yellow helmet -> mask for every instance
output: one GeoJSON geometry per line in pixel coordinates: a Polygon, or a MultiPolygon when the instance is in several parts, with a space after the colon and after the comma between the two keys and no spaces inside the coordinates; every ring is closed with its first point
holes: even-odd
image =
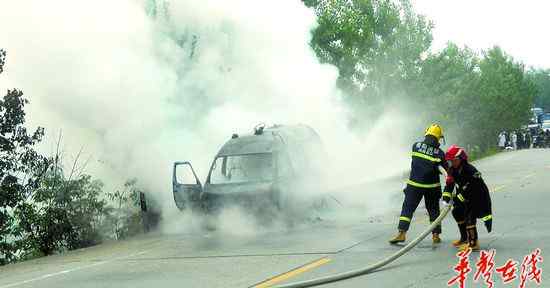
{"type": "Polygon", "coordinates": [[[443,130],[438,124],[432,124],[431,126],[426,129],[425,136],[430,135],[434,136],[437,140],[441,140],[443,137],[444,139],[443,130]]]}

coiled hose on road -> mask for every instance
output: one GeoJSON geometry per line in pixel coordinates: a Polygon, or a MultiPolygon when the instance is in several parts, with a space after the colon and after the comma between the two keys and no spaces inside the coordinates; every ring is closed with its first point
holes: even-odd
{"type": "Polygon", "coordinates": [[[274,288],[295,288],[310,287],[329,283],[347,279],[370,273],[394,261],[406,253],[413,248],[432,232],[433,229],[442,222],[452,208],[452,205],[448,205],[440,214],[440,215],[427,229],[411,242],[407,245],[392,255],[378,262],[363,268],[358,269],[327,276],[318,278],[276,286],[274,288]]]}

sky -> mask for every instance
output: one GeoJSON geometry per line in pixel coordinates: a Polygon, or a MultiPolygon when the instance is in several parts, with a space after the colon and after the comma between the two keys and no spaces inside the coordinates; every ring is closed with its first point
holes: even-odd
{"type": "Polygon", "coordinates": [[[476,50],[487,49],[495,45],[502,47],[507,53],[523,63],[540,68],[550,68],[550,34],[548,30],[550,26],[550,18],[547,14],[550,10],[550,1],[538,0],[513,1],[509,0],[485,0],[481,1],[467,0],[458,1],[446,0],[412,0],[417,12],[426,16],[434,22],[435,27],[433,32],[434,36],[433,48],[437,50],[442,48],[449,40],[462,46],[465,45],[476,50]]]}

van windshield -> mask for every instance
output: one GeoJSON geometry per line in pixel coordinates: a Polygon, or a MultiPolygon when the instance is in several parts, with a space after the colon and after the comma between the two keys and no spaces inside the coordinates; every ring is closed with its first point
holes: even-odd
{"type": "Polygon", "coordinates": [[[210,184],[225,184],[249,182],[269,181],[273,179],[273,162],[271,153],[261,153],[259,154],[233,155],[217,157],[213,165],[210,177],[210,184]]]}

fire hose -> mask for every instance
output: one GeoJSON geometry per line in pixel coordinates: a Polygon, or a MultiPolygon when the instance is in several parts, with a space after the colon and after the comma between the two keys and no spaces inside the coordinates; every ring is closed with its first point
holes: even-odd
{"type": "Polygon", "coordinates": [[[424,231],[416,238],[411,242],[392,255],[375,263],[360,269],[353,270],[331,275],[298,282],[275,286],[275,288],[293,288],[310,287],[330,283],[355,277],[370,273],[394,261],[405,254],[413,248],[429,235],[436,226],[440,225],[443,220],[452,208],[452,201],[440,214],[438,218],[424,231]]]}

